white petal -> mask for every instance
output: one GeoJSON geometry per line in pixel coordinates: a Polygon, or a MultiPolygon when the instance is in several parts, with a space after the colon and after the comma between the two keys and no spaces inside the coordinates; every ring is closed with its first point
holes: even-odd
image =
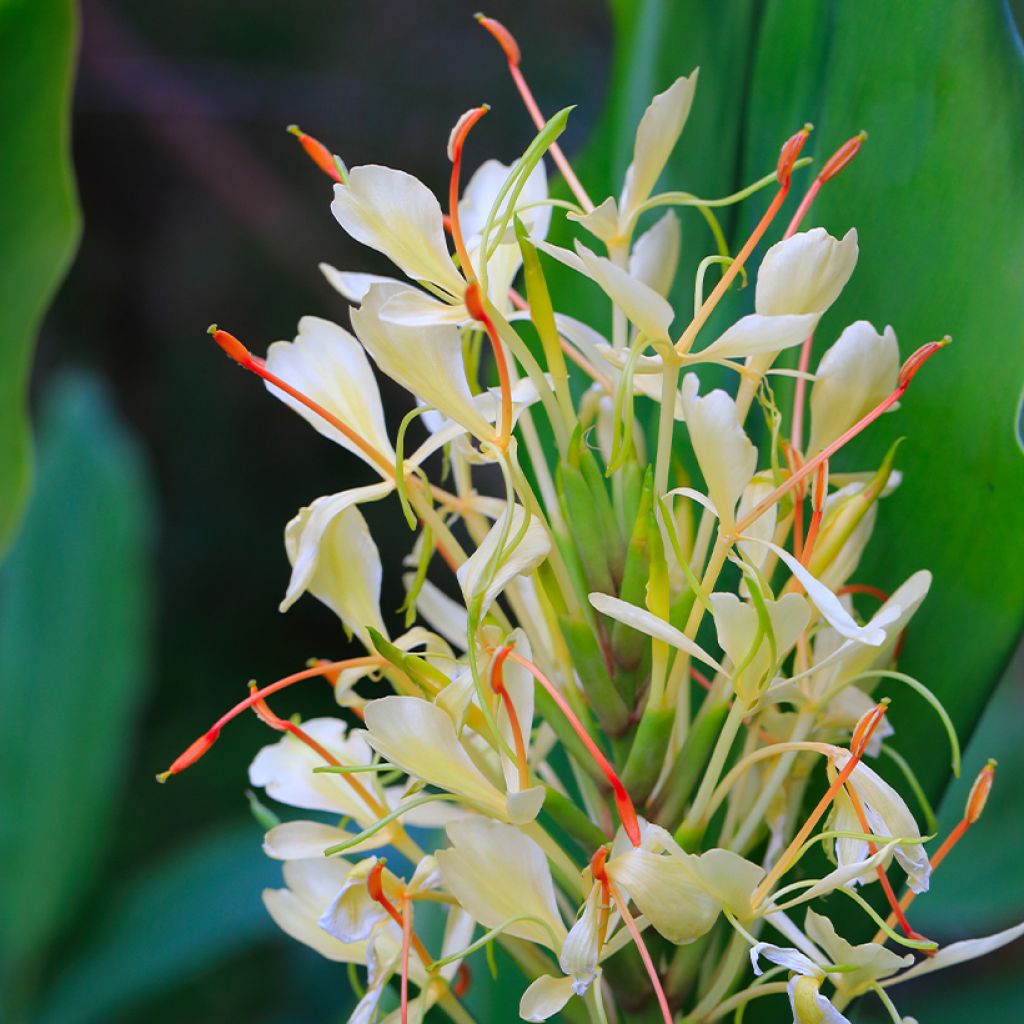
{"type": "MultiPolygon", "coordinates": [[[[774,490],[774,484],[769,474],[758,474],[751,481],[742,493],[736,512],[737,519],[742,520],[750,510],[774,490]]],[[[771,540],[776,529],[778,504],[772,506],[755,520],[746,530],[746,534],[761,540],[771,540]]],[[[759,570],[763,567],[769,553],[763,546],[742,541],[738,545],[742,557],[753,567],[759,570]]]]}
{"type": "Polygon", "coordinates": [[[449,324],[416,327],[386,322],[382,318],[382,307],[401,290],[398,286],[375,285],[368,292],[360,309],[351,311],[351,319],[357,335],[382,371],[425,402],[460,423],[478,438],[492,440],[495,431],[478,412],[466,381],[461,338],[458,329],[449,324]]]}
{"type": "Polygon", "coordinates": [[[705,887],[723,906],[740,919],[748,917],[751,910],[751,896],[766,874],[763,868],[729,850],[714,848],[701,855],[691,864],[705,887]]]}
{"type": "Polygon", "coordinates": [[[718,510],[723,528],[730,529],[735,521],[734,513],[738,500],[754,474],[757,462],[757,451],[740,424],[734,399],[722,390],[715,390],[702,397],[698,397],[699,382],[695,374],[689,373],[683,380],[681,394],[691,442],[712,501],[718,510]]]}
{"type": "Polygon", "coordinates": [[[836,239],[819,227],[792,236],[771,247],[761,263],[757,278],[755,308],[757,313],[767,315],[822,313],[835,301],[852,274],[858,255],[857,234],[855,229],[849,230],[842,240],[836,239]]]}
{"type": "Polygon", "coordinates": [[[447,833],[452,845],[449,849],[437,851],[436,856],[446,887],[475,919],[486,928],[497,928],[516,916],[528,916],[537,920],[522,921],[510,926],[506,932],[557,951],[567,934],[558,913],[553,882],[545,854],[535,842],[513,826],[482,819],[468,819],[448,825],[447,833]]]}
{"type": "Polygon", "coordinates": [[[341,271],[329,264],[322,262],[318,267],[330,285],[344,297],[354,304],[359,304],[369,289],[373,284],[380,283],[401,284],[397,279],[385,276],[365,273],[341,271]]]}
{"type": "Polygon", "coordinates": [[[642,334],[654,340],[668,339],[668,331],[674,317],[674,312],[670,304],[656,291],[641,281],[630,276],[628,272],[608,259],[597,255],[577,241],[576,247],[587,273],[605,292],[642,334]]]}
{"type": "Polygon", "coordinates": [[[335,185],[332,212],[340,224],[354,239],[385,254],[411,279],[433,282],[460,298],[466,283],[455,269],[445,242],[442,211],[436,198],[424,184],[406,172],[376,165],[351,168],[347,183],[335,185]]]}
{"type": "MultiPolygon", "coordinates": [[[[429,625],[452,644],[463,650],[467,650],[468,616],[465,607],[447,595],[429,580],[424,580],[416,600],[417,611],[429,625]]],[[[410,573],[403,577],[407,589],[413,578],[410,573]]]]}
{"type": "Polygon", "coordinates": [[[408,696],[388,696],[367,703],[364,711],[369,743],[385,758],[411,775],[439,788],[464,797],[499,815],[505,814],[505,796],[479,770],[459,742],[453,723],[444,710],[421,698],[408,696]]]}
{"type": "Polygon", "coordinates": [[[777,965],[785,967],[789,970],[803,976],[822,977],[822,972],[819,966],[797,950],[789,947],[782,947],[766,942],[760,942],[751,948],[750,955],[751,962],[755,974],[759,976],[764,973],[759,962],[761,956],[777,965]]]}
{"type": "Polygon", "coordinates": [[[669,623],[645,609],[622,600],[602,593],[592,593],[588,595],[591,605],[600,612],[641,632],[683,651],[716,671],[723,671],[722,667],[693,641],[669,623]]]}
{"type": "Polygon", "coordinates": [[[361,964],[364,959],[364,944],[345,944],[324,932],[318,925],[316,917],[309,913],[289,889],[269,889],[264,890],[262,896],[265,907],[277,925],[290,937],[310,947],[327,959],[337,962],[361,964]]]}
{"type": "MultiPolygon", "coordinates": [[[[352,837],[352,833],[325,823],[298,820],[284,822],[271,829],[264,838],[263,851],[271,858],[284,861],[322,857],[325,850],[352,837]]],[[[349,852],[357,852],[390,844],[393,837],[389,829],[385,828],[356,847],[351,848],[349,852]]]]}
{"type": "Polygon", "coordinates": [[[750,356],[778,352],[801,343],[813,330],[819,318],[817,314],[802,314],[771,316],[753,314],[743,317],[729,328],[717,339],[699,352],[691,353],[691,358],[695,360],[744,358],[750,356]]]}
{"type": "Polygon", "coordinates": [[[868,321],[858,321],[845,329],[832,347],[823,356],[817,370],[810,397],[811,433],[807,453],[813,455],[837,438],[876,406],[896,388],[899,369],[899,353],[896,335],[889,325],[879,335],[868,321]]]}
{"type": "Polygon", "coordinates": [[[563,972],[571,977],[573,991],[578,995],[583,995],[596,977],[599,959],[599,925],[601,912],[602,894],[601,885],[594,883],[584,904],[583,911],[571,929],[563,945],[559,958],[559,964],[563,972]]]}
{"type": "Polygon", "coordinates": [[[578,214],[574,211],[567,212],[566,219],[578,223],[599,239],[607,243],[613,242],[618,238],[620,229],[620,220],[617,202],[613,197],[608,197],[591,211],[584,214],[578,214]]]}
{"type": "Polygon", "coordinates": [[[1024,922],[997,933],[980,938],[960,941],[943,947],[933,956],[924,959],[915,966],[897,977],[886,982],[884,987],[888,987],[917,977],[983,956],[1015,941],[1024,934],[1024,922]]]}
{"type": "MultiPolygon", "coordinates": [[[[319,923],[322,929],[342,942],[351,943],[364,941],[370,937],[376,925],[386,916],[383,907],[369,896],[367,881],[378,862],[378,857],[369,857],[355,864],[320,916],[319,923]]],[[[383,879],[385,889],[393,892],[395,877],[385,870],[383,879]]]]}
{"type": "Polygon", "coordinates": [[[634,146],[633,161],[627,170],[621,202],[623,216],[627,216],[650,196],[679,138],[690,111],[697,83],[698,71],[694,70],[688,77],[680,77],[668,89],[654,97],[644,113],[638,126],[634,146]]]}
{"type": "Polygon", "coordinates": [[[572,269],[586,276],[590,275],[581,258],[573,251],[548,242],[541,241],[536,243],[537,248],[572,269]]]}
{"type": "Polygon", "coordinates": [[[306,589],[333,610],[347,627],[369,645],[368,626],[386,634],[379,607],[382,568],[379,553],[356,502],[381,498],[393,489],[389,482],[367,487],[319,498],[311,505],[301,510],[288,524],[285,531],[285,549],[293,567],[287,593],[279,609],[285,612],[306,589]]]}
{"type": "MultiPolygon", "coordinates": [[[[350,333],[336,324],[317,317],[305,316],[300,321],[294,342],[276,342],[267,350],[266,365],[271,372],[324,407],[390,460],[394,454],[386,429],[380,395],[375,377],[361,345],[350,333]]],[[[377,469],[377,464],[338,430],[294,398],[271,384],[266,384],[268,391],[295,410],[321,434],[341,445],[377,469]]]]}
{"type": "Polygon", "coordinates": [[[393,297],[389,299],[381,306],[379,314],[382,319],[391,323],[409,326],[451,325],[460,326],[472,319],[463,303],[454,304],[443,302],[424,291],[402,285],[394,289],[393,297]]]}
{"type": "Polygon", "coordinates": [[[650,228],[637,239],[630,254],[628,266],[629,275],[662,296],[667,298],[675,277],[679,258],[680,238],[680,223],[675,211],[669,210],[650,228]]]}
{"type": "Polygon", "coordinates": [[[524,1020],[533,1022],[544,1021],[563,1009],[573,994],[572,979],[567,977],[554,977],[550,975],[541,975],[533,981],[523,993],[519,1007],[519,1015],[524,1020]]]}
{"type": "MultiPolygon", "coordinates": [[[[459,202],[459,220],[468,250],[472,253],[479,245],[486,220],[499,193],[513,168],[492,159],[484,162],[472,175],[459,202]]],[[[536,240],[543,239],[547,232],[551,216],[551,207],[547,205],[534,205],[548,198],[547,178],[543,161],[540,161],[531,173],[517,199],[515,209],[530,237],[536,240]]]]}
{"type": "Polygon", "coordinates": [[[530,515],[520,504],[513,505],[510,521],[507,512],[494,524],[478,548],[456,572],[467,606],[477,598],[482,598],[482,615],[488,609],[495,599],[513,579],[521,575],[528,575],[546,558],[550,550],[550,538],[544,525],[538,517],[530,515]],[[507,546],[518,538],[518,542],[510,551],[507,546]],[[506,546],[499,554],[499,548],[504,537],[506,546]],[[496,567],[492,563],[496,556],[499,560],[496,567]],[[524,520],[527,524],[523,533],[524,520]]]}
{"type": "Polygon", "coordinates": [[[849,1020],[836,1010],[830,1001],[818,991],[819,981],[805,976],[794,976],[788,984],[788,992],[794,1019],[797,1024],[850,1024],[849,1020]]]}
{"type": "Polygon", "coordinates": [[[838,984],[848,991],[855,990],[867,983],[890,976],[899,970],[913,964],[915,958],[910,954],[901,956],[881,945],[873,942],[853,945],[838,935],[831,921],[826,917],[808,909],[805,919],[805,928],[809,937],[825,950],[833,964],[853,965],[858,969],[834,976],[838,984]]]}

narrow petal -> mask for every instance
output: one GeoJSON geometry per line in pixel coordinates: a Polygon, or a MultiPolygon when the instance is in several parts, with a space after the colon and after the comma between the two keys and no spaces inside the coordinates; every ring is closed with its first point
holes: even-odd
{"type": "Polygon", "coordinates": [[[339,223],[354,239],[386,255],[411,279],[429,281],[445,289],[455,296],[460,296],[466,284],[455,268],[445,243],[442,211],[437,199],[421,181],[403,171],[376,165],[367,165],[350,169],[347,184],[336,184],[331,209],[339,223]]]}
{"type": "Polygon", "coordinates": [[[695,361],[714,359],[734,359],[769,353],[776,353],[799,344],[813,331],[819,318],[816,313],[769,316],[754,314],[744,316],[708,346],[690,356],[695,361]]]}
{"type": "Polygon", "coordinates": [[[373,284],[381,283],[392,284],[403,284],[397,279],[385,276],[358,272],[351,272],[341,271],[327,263],[323,262],[318,265],[321,272],[332,287],[350,302],[357,305],[361,303],[366,293],[373,284]]]}
{"type": "MultiPolygon", "coordinates": [[[[326,849],[351,837],[351,833],[337,827],[319,822],[305,821],[288,821],[276,826],[265,835],[263,846],[264,853],[273,859],[286,861],[322,857],[326,849]]],[[[392,835],[388,829],[383,829],[364,843],[360,844],[350,852],[376,848],[391,843],[392,835]]]]}
{"type": "Polygon", "coordinates": [[[889,979],[883,987],[888,987],[909,980],[986,955],[1020,938],[1024,933],[1024,922],[997,933],[980,938],[960,941],[943,947],[936,954],[921,961],[915,966],[895,978],[889,979]]]}
{"type": "Polygon", "coordinates": [[[674,211],[669,210],[635,241],[629,258],[628,271],[630,276],[644,284],[659,295],[667,297],[674,281],[679,259],[680,243],[680,219],[674,211]]]}

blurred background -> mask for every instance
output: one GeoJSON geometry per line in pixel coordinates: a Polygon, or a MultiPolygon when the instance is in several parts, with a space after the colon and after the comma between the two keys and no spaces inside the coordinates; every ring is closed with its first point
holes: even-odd
{"type": "MultiPolygon", "coordinates": [[[[13,1021],[83,1024],[91,1022],[342,1021],[350,1003],[347,973],[277,933],[258,896],[280,876],[259,850],[261,831],[246,801],[245,769],[268,735],[255,719],[238,721],[189,775],[158,788],[152,777],[241,695],[250,677],[268,683],[316,656],[343,657],[349,647],[334,615],[308,598],[283,617],[275,611],[289,577],[281,530],[297,509],[319,495],[367,481],[363,466],[323,439],[220,355],[204,331],[215,320],[260,353],[309,313],[343,320],[346,305],[317,272],[317,262],[374,272],[384,261],[348,240],[329,214],[331,188],[284,129],[295,121],[351,163],[375,162],[408,169],[440,193],[447,183],[446,133],[466,107],[487,100],[495,110],[474,133],[469,161],[515,158],[532,136],[499,52],[473,20],[474,3],[323,0],[287,5],[224,0],[214,4],[83,0],[72,113],[72,155],[84,230],[73,264],[42,325],[30,386],[38,461],[28,513],[0,573],[0,865],[1,1006],[13,1021]]],[[[824,73],[819,39],[838,30],[822,4],[804,5],[801,38],[786,31],[782,5],[737,4],[689,38],[671,4],[501,0],[486,10],[512,26],[543,110],[578,103],[563,144],[573,154],[592,137],[615,144],[611,123],[641,109],[655,86],[691,69],[677,48],[722,53],[696,132],[756,110],[762,140],[719,124],[722,142],[687,153],[688,186],[723,193],[743,176],[757,154],[819,111],[794,109],[806,67],[824,73]],[[773,75],[736,32],[739,26],[785,41],[786,74],[743,100],[753,78],[773,75]],[[623,62],[650,57],[649,75],[629,80],[623,62]]],[[[936,939],[988,933],[1024,918],[1015,766],[1024,769],[1018,736],[1023,693],[1019,660],[1000,685],[964,762],[967,779],[993,754],[1002,759],[995,797],[969,853],[949,860],[916,924],[936,939]]],[[[901,994],[901,1008],[927,1022],[1024,1013],[1017,946],[956,976],[901,994]]],[[[971,730],[1012,644],[1013,629],[1002,624],[998,642],[975,661],[978,677],[950,679],[964,732],[971,730]]],[[[370,522],[385,563],[384,610],[400,605],[396,567],[412,541],[396,504],[384,503],[370,522]]],[[[924,258],[972,261],[913,220],[913,192],[895,196],[910,225],[886,242],[922,256],[906,277],[925,274],[924,258]]],[[[1006,201],[1001,179],[946,175],[943,210],[952,229],[978,214],[979,188],[1006,201]]],[[[899,128],[863,170],[910,184],[898,167],[926,144],[899,128]]],[[[1006,501],[1002,454],[990,457],[959,432],[993,494],[1006,501]]],[[[1007,295],[997,294],[1010,324],[1004,367],[1019,393],[1021,334],[1007,295]]],[[[1024,222],[1019,204],[992,228],[1018,240],[1007,261],[1020,273],[1024,222]]],[[[278,710],[328,714],[329,698],[318,688],[293,694],[278,710]]],[[[910,79],[948,44],[925,33],[906,59],[910,79]]],[[[629,155],[620,143],[602,160],[591,151],[583,166],[612,181],[629,155]]],[[[995,595],[1003,623],[1021,621],[1019,576],[995,595]]],[[[471,999],[482,1020],[515,1020],[508,1004],[489,1003],[483,981],[471,999]]],[[[888,274],[898,299],[866,315],[899,323],[903,275],[888,274]]],[[[61,27],[46,20],[26,24],[41,52],[61,27]]],[[[923,731],[921,743],[942,775],[941,734],[923,731]]],[[[932,91],[939,105],[920,116],[942,126],[943,90],[963,87],[952,80],[932,91]]],[[[993,557],[1020,565],[1019,529],[993,557]]],[[[385,405],[399,420],[408,399],[384,383],[385,405]]],[[[1008,54],[1020,56],[1005,9],[997,8],[1008,54]]],[[[965,572],[962,598],[979,620],[985,615],[965,572]]],[[[1017,108],[994,112],[990,133],[1010,132],[1005,116],[1017,108]]],[[[965,792],[961,787],[941,817],[955,822],[965,792]]],[[[1016,141],[982,159],[1021,154],[1016,141]]],[[[1020,104],[1020,63],[1011,90],[1020,104]]]]}

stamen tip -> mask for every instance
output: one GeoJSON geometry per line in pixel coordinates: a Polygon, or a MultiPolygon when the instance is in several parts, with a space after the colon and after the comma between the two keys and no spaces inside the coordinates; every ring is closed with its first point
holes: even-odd
{"type": "Polygon", "coordinates": [[[170,770],[166,770],[155,775],[155,778],[158,783],[163,784],[170,778],[172,774],[170,770]]]}
{"type": "Polygon", "coordinates": [[[297,137],[301,137],[303,133],[299,126],[296,124],[291,124],[287,126],[286,131],[291,134],[297,137]]]}

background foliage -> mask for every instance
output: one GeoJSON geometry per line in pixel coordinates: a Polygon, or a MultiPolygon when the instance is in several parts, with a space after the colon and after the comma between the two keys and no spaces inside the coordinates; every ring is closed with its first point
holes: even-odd
{"type": "MultiPolygon", "coordinates": [[[[317,260],[370,271],[382,266],[333,228],[326,189],[281,128],[295,120],[350,160],[405,166],[440,191],[445,180],[444,138],[458,112],[482,98],[496,107],[474,135],[474,153],[513,158],[530,136],[497,52],[461,3],[255,5],[237,0],[210,5],[86,1],[74,116],[75,163],[86,221],[82,252],[44,327],[35,376],[40,468],[29,514],[0,574],[0,1016],[59,1024],[118,1021],[343,1020],[348,997],[344,974],[276,934],[257,899],[278,874],[259,852],[259,827],[245,814],[244,765],[266,737],[255,722],[241,722],[191,775],[157,792],[151,777],[257,675],[269,681],[314,654],[344,655],[344,640],[328,611],[304,601],[282,621],[274,611],[287,575],[279,529],[296,508],[318,494],[359,482],[359,470],[210,350],[202,328],[216,318],[257,348],[291,333],[301,312],[343,317],[343,305],[314,272],[317,260]]],[[[582,0],[555,5],[525,0],[491,7],[520,36],[527,71],[547,111],[577,101],[568,139],[594,195],[618,191],[638,114],[655,91],[700,63],[698,103],[665,181],[704,195],[722,194],[770,169],[780,140],[809,119],[818,158],[862,126],[871,138],[855,165],[825,191],[813,215],[835,233],[857,224],[864,256],[849,288],[818,334],[822,349],[844,323],[859,316],[895,326],[905,351],[948,331],[956,342],[920,374],[901,411],[864,442],[875,455],[903,432],[904,488],[887,502],[863,578],[890,587],[923,564],[936,571],[936,588],[914,624],[903,665],[940,693],[966,735],[984,706],[1018,634],[1024,602],[1024,545],[1013,525],[1024,502],[1024,476],[1011,431],[1024,370],[1020,270],[1024,262],[1024,91],[1019,44],[1006,9],[994,0],[939,0],[928,11],[871,0],[612,1],[610,11],[582,0]]],[[[26,486],[23,403],[31,337],[73,247],[77,221],[65,148],[76,17],[68,0],[0,1],[0,78],[5,146],[0,212],[0,537],[11,530],[26,486]]],[[[1019,670],[1006,677],[964,762],[968,779],[990,753],[1004,758],[989,815],[937,877],[920,924],[939,938],[992,931],[1024,915],[1024,877],[1012,842],[1021,693],[1019,670]]],[[[957,1020],[979,1008],[1008,1019],[1021,1004],[1011,949],[956,991],[956,976],[901,1001],[924,1021],[957,1020]]],[[[912,699],[901,694],[892,717],[934,796],[947,769],[940,735],[912,699]]],[[[386,508],[371,527],[396,566],[410,541],[396,509],[386,508]]],[[[479,1019],[508,1020],[509,999],[476,969],[479,1019]]],[[[701,222],[684,221],[684,272],[709,246],[701,222]]],[[[328,706],[323,694],[301,695],[294,706],[309,715],[328,706]]],[[[962,786],[943,810],[953,821],[962,801],[962,786]]],[[[384,390],[397,420],[407,399],[384,390]]]]}

